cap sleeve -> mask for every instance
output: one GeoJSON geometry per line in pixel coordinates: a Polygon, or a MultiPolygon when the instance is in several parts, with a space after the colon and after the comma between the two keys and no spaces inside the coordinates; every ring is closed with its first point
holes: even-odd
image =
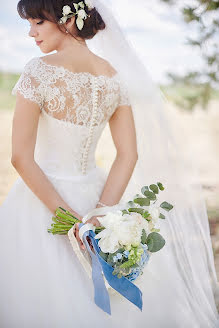
{"type": "Polygon", "coordinates": [[[118,106],[131,106],[130,99],[129,100],[128,90],[124,83],[121,80],[120,82],[119,99],[118,106]]]}
{"type": "Polygon", "coordinates": [[[22,73],[12,90],[12,95],[17,95],[18,91],[23,97],[32,101],[35,103],[42,109],[43,103],[43,92],[44,88],[41,80],[39,72],[37,70],[36,59],[38,58],[35,58],[31,60],[26,64],[22,73]]]}

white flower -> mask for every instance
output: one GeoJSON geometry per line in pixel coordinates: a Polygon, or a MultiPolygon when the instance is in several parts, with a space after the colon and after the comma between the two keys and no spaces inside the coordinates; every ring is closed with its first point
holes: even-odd
{"type": "Polygon", "coordinates": [[[156,224],[157,223],[159,219],[160,211],[159,207],[154,207],[150,206],[149,210],[150,216],[151,214],[153,224],[156,224]]]}
{"type": "Polygon", "coordinates": [[[94,7],[92,1],[90,0],[84,0],[85,4],[87,5],[89,10],[93,8],[94,7]]]}
{"type": "Polygon", "coordinates": [[[82,19],[88,18],[87,17],[87,15],[84,9],[80,9],[77,13],[78,17],[82,19]]]}
{"type": "Polygon", "coordinates": [[[65,16],[71,13],[72,13],[71,8],[70,6],[66,5],[64,6],[63,7],[63,15],[65,16]]]}
{"type": "Polygon", "coordinates": [[[60,18],[59,23],[62,24],[66,23],[66,22],[68,18],[67,16],[62,16],[64,17],[60,18]]]}
{"type": "Polygon", "coordinates": [[[103,252],[107,252],[112,253],[118,250],[122,245],[127,247],[131,245],[135,246],[139,245],[141,241],[142,229],[146,229],[145,230],[147,234],[149,231],[148,222],[138,213],[133,213],[122,215],[122,211],[117,211],[113,213],[108,212],[105,216],[97,218],[101,225],[105,227],[105,229],[95,236],[96,239],[100,239],[99,244],[100,247],[103,252]]]}

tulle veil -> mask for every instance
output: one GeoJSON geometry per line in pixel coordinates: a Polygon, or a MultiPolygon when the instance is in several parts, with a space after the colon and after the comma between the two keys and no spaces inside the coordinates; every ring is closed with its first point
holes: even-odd
{"type": "MultiPolygon", "coordinates": [[[[101,15],[106,24],[106,29],[98,32],[92,40],[87,41],[89,48],[110,62],[119,73],[127,89],[133,112],[137,134],[138,152],[138,160],[132,176],[124,194],[122,200],[127,201],[135,194],[140,192],[142,186],[158,182],[163,183],[165,190],[160,193],[159,201],[165,200],[174,205],[173,211],[165,212],[166,220],[161,220],[161,228],[165,235],[166,245],[156,256],[158,263],[166,253],[165,269],[175,282],[176,296],[181,307],[185,308],[190,307],[191,311],[203,327],[207,327],[209,323],[208,318],[214,316],[218,320],[218,314],[215,302],[218,296],[219,291],[210,236],[208,219],[205,202],[197,171],[188,153],[183,153],[178,140],[168,116],[168,111],[165,105],[166,100],[159,88],[155,85],[144,64],[139,58],[132,44],[128,41],[122,28],[119,23],[121,17],[126,12],[117,12],[112,3],[104,0],[92,0],[94,5],[101,15]]],[[[109,164],[112,160],[109,149],[103,146],[98,155],[105,160],[104,167],[109,168],[109,164]]],[[[157,272],[157,279],[163,279],[163,275],[157,272]]],[[[135,6],[140,5],[141,1],[135,0],[135,6]]]]}

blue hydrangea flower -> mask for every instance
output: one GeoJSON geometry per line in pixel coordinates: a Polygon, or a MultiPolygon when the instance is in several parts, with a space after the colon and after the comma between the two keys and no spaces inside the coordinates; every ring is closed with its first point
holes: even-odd
{"type": "Polygon", "coordinates": [[[142,273],[144,268],[150,257],[150,256],[147,250],[145,249],[144,248],[144,253],[142,255],[140,260],[138,264],[138,267],[132,269],[131,273],[125,277],[130,281],[132,281],[136,280],[137,277],[142,273]]]}
{"type": "Polygon", "coordinates": [[[121,259],[122,258],[122,254],[121,253],[117,253],[117,259],[121,259]]]}
{"type": "Polygon", "coordinates": [[[126,258],[128,258],[129,252],[128,250],[125,250],[123,253],[126,258]]]}

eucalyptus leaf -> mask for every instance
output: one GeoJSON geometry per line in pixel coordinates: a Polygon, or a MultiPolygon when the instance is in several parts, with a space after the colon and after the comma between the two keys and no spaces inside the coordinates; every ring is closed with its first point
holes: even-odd
{"type": "Polygon", "coordinates": [[[161,191],[165,189],[164,188],[162,184],[163,183],[157,182],[157,184],[159,188],[161,191]]]}
{"type": "Polygon", "coordinates": [[[140,214],[143,215],[144,211],[144,209],[140,208],[129,208],[128,211],[131,212],[135,212],[140,214]]]}
{"type": "Polygon", "coordinates": [[[167,211],[170,211],[173,207],[174,206],[169,203],[165,201],[161,203],[160,206],[162,208],[167,211]]]}
{"type": "Polygon", "coordinates": [[[128,206],[132,207],[136,207],[136,205],[134,201],[130,201],[126,204],[128,204],[128,206]]]}
{"type": "Polygon", "coordinates": [[[147,236],[144,228],[142,231],[141,242],[142,244],[146,244],[147,240],[147,236]]]}
{"type": "Polygon", "coordinates": [[[160,212],[159,218],[161,219],[165,219],[166,218],[165,215],[164,215],[161,213],[160,212]]]}
{"type": "Polygon", "coordinates": [[[148,187],[156,194],[160,193],[159,192],[159,190],[157,186],[158,185],[152,184],[148,187]]]}
{"type": "Polygon", "coordinates": [[[146,243],[148,247],[148,251],[152,252],[156,252],[160,250],[160,249],[164,247],[165,243],[165,241],[163,237],[157,232],[152,232],[148,235],[147,240],[147,242],[146,243]]]}
{"type": "Polygon", "coordinates": [[[134,198],[134,203],[136,203],[140,205],[141,206],[149,206],[150,204],[150,200],[147,198],[136,198],[135,200],[134,198]]]}
{"type": "Polygon", "coordinates": [[[149,192],[149,190],[148,186],[145,186],[141,188],[141,193],[144,195],[145,190],[148,190],[149,192]]]}
{"type": "Polygon", "coordinates": [[[156,194],[154,194],[154,193],[147,190],[144,192],[144,195],[150,200],[156,200],[156,194]]]}

